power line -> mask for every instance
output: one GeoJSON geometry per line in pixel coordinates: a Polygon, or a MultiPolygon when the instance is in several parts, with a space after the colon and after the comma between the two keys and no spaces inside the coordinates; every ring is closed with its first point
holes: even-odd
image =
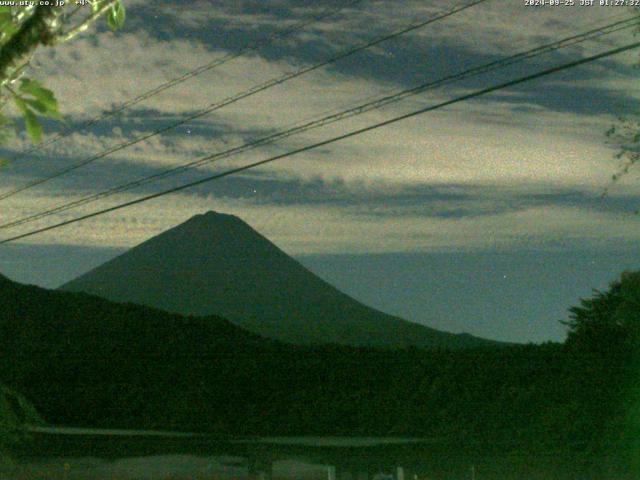
{"type": "Polygon", "coordinates": [[[499,69],[515,63],[563,48],[636,26],[637,19],[629,18],[575,35],[494,61],[454,74],[385,96],[348,109],[313,120],[240,145],[161,172],[126,183],[32,215],[0,225],[0,229],[14,227],[28,223],[87,204],[112,195],[173,175],[178,174],[199,166],[236,155],[296,134],[320,127],[376,109],[432,89],[467,78],[499,69]]]}
{"type": "Polygon", "coordinates": [[[333,56],[318,63],[267,81],[218,102],[213,103],[197,112],[186,117],[179,121],[118,145],[48,176],[30,182],[9,192],[0,195],[0,201],[13,196],[21,192],[42,184],[76,170],[116,152],[166,132],[197,118],[201,117],[244,99],[331,64],[386,41],[396,38],[450,16],[489,0],[474,0],[469,3],[450,9],[431,17],[427,20],[416,23],[395,32],[374,38],[374,39],[344,50],[333,56]]]}
{"type": "Polygon", "coordinates": [[[640,47],[640,41],[630,44],[595,55],[547,69],[468,94],[431,106],[426,107],[362,128],[290,151],[220,173],[211,175],[204,178],[120,204],[65,221],[2,240],[0,244],[4,244],[17,240],[55,229],[101,215],[125,208],[222,178],[320,147],[328,145],[410,118],[454,104],[458,103],[549,75],[640,47]]]}
{"type": "Polygon", "coordinates": [[[66,137],[75,131],[86,129],[100,121],[116,115],[166,90],[208,71],[212,70],[252,51],[258,51],[270,45],[277,40],[288,36],[304,28],[334,15],[347,8],[353,7],[363,0],[352,0],[338,7],[329,7],[323,10],[320,14],[299,22],[290,27],[277,31],[263,39],[246,45],[238,50],[227,54],[206,64],[201,65],[173,79],[167,81],[119,105],[111,110],[102,113],[91,119],[84,122],[77,128],[68,128],[54,135],[47,140],[36,145],[18,155],[13,161],[20,160],[29,154],[42,149],[66,137]]]}

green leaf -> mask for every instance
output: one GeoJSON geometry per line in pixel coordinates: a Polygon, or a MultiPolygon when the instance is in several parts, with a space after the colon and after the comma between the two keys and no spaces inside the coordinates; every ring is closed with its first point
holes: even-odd
{"type": "Polygon", "coordinates": [[[23,79],[19,88],[20,92],[33,96],[35,100],[22,99],[28,102],[31,107],[42,114],[55,119],[62,119],[54,93],[50,90],[42,86],[38,81],[30,79],[23,79]]]}
{"type": "Polygon", "coordinates": [[[19,89],[22,92],[30,94],[39,99],[42,98],[53,98],[54,96],[53,92],[45,87],[39,82],[35,80],[31,79],[22,79],[19,89]]]}
{"type": "Polygon", "coordinates": [[[31,110],[27,110],[24,116],[28,135],[34,143],[39,143],[42,137],[43,133],[43,128],[40,122],[35,114],[31,110]]]}
{"type": "Polygon", "coordinates": [[[57,102],[56,104],[56,108],[51,108],[51,105],[41,100],[37,99],[35,100],[31,99],[23,98],[23,101],[32,109],[36,111],[41,115],[60,120],[64,119],[57,109],[57,102]]]}
{"type": "Polygon", "coordinates": [[[24,116],[27,133],[31,140],[35,143],[39,142],[41,140],[43,133],[43,128],[40,122],[34,112],[30,110],[26,101],[18,96],[14,96],[14,100],[17,106],[24,116]]]}
{"type": "Polygon", "coordinates": [[[0,10],[0,34],[2,34],[2,40],[5,41],[18,31],[18,26],[14,22],[13,15],[9,12],[4,12],[0,10]]]}
{"type": "Polygon", "coordinates": [[[43,134],[43,127],[36,114],[60,120],[64,119],[58,110],[58,103],[52,91],[46,88],[38,81],[31,79],[21,79],[18,94],[12,90],[14,102],[22,114],[25,120],[25,124],[28,135],[34,143],[40,142],[43,134]],[[28,98],[24,95],[28,95],[34,98],[28,98]]]}
{"type": "Polygon", "coordinates": [[[23,114],[24,115],[28,110],[28,108],[26,104],[22,98],[18,96],[14,95],[13,98],[15,103],[18,108],[23,114]]]}
{"type": "Polygon", "coordinates": [[[114,31],[122,28],[124,24],[125,20],[126,14],[125,8],[121,0],[118,0],[112,7],[107,17],[107,23],[109,27],[114,31]]]}
{"type": "Polygon", "coordinates": [[[37,100],[34,100],[23,98],[23,101],[32,109],[44,115],[47,111],[47,107],[41,102],[37,100]]]}
{"type": "Polygon", "coordinates": [[[94,13],[100,10],[104,5],[104,4],[108,2],[110,0],[95,0],[92,4],[92,12],[94,13]]]}
{"type": "Polygon", "coordinates": [[[13,25],[13,17],[11,13],[9,12],[4,12],[0,11],[0,30],[1,30],[3,34],[7,24],[9,24],[13,25]]]}

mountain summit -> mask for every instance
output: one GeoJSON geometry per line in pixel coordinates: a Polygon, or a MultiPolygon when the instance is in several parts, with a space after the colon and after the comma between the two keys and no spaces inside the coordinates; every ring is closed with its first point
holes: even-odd
{"type": "Polygon", "coordinates": [[[214,314],[227,318],[238,325],[263,336],[300,344],[334,343],[363,346],[399,346],[450,347],[455,348],[481,345],[490,342],[465,334],[457,335],[439,331],[386,314],[364,305],[338,290],[308,270],[240,219],[232,215],[210,212],[193,217],[184,223],[144,242],[118,257],[62,286],[63,290],[88,292],[114,301],[138,303],[177,313],[202,316],[214,314]]]}

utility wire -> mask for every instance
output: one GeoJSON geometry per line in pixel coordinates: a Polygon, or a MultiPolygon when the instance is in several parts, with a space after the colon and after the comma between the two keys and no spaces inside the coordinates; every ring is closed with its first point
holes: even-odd
{"type": "Polygon", "coordinates": [[[173,79],[167,81],[123,103],[108,111],[102,113],[91,119],[84,122],[78,127],[70,127],[52,136],[48,140],[41,142],[16,156],[13,161],[19,160],[30,154],[43,149],[79,130],[84,130],[100,121],[116,115],[166,90],[208,71],[212,70],[250,52],[258,51],[270,45],[277,40],[284,38],[308,26],[335,15],[346,8],[354,7],[363,0],[352,0],[338,7],[330,7],[323,10],[320,14],[301,21],[287,28],[277,31],[263,39],[246,45],[235,51],[229,53],[206,64],[201,65],[173,79]]]}
{"type": "Polygon", "coordinates": [[[506,58],[483,64],[476,67],[385,96],[348,109],[307,122],[240,145],[155,174],[122,184],[59,206],[13,221],[0,225],[0,229],[10,228],[25,224],[93,202],[173,175],[179,174],[197,167],[236,155],[290,136],[323,126],[377,109],[429,90],[467,78],[496,70],[522,61],[619,31],[635,27],[637,20],[633,18],[628,18],[522,52],[513,55],[506,58]]]}
{"type": "Polygon", "coordinates": [[[204,116],[236,102],[274,87],[350,56],[386,41],[393,39],[453,15],[488,0],[474,0],[464,5],[455,7],[444,12],[389,34],[377,37],[369,41],[344,50],[333,56],[321,62],[272,79],[218,102],[213,103],[206,107],[174,123],[113,147],[109,149],[50,175],[30,182],[18,188],[0,195],[0,201],[11,197],[23,191],[45,183],[92,163],[109,155],[133,145],[166,132],[197,118],[204,116]]]}
{"type": "Polygon", "coordinates": [[[434,105],[426,107],[362,128],[281,154],[205,177],[201,179],[133,200],[52,225],[27,232],[16,236],[1,240],[0,244],[4,244],[85,220],[91,218],[125,208],[212,181],[216,180],[285,158],[328,145],[410,118],[497,91],[598,60],[640,47],[640,42],[635,42],[588,57],[544,70],[496,85],[434,105]]]}

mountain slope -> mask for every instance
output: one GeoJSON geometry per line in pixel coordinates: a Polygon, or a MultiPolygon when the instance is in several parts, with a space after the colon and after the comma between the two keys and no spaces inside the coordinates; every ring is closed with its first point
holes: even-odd
{"type": "MultiPolygon", "coordinates": [[[[186,317],[139,305],[113,302],[89,294],[55,291],[16,283],[0,277],[0,384],[10,386],[25,395],[50,424],[85,427],[199,430],[229,435],[385,435],[404,420],[405,399],[414,399],[416,386],[425,379],[433,379],[450,371],[449,363],[464,364],[450,352],[413,349],[388,350],[339,346],[295,346],[258,337],[219,317],[186,317]]],[[[482,352],[502,354],[510,349],[501,347],[458,351],[457,355],[467,356],[475,365],[482,352]]],[[[478,392],[478,397],[489,403],[494,397],[486,390],[478,392]]]]}
{"type": "MultiPolygon", "coordinates": [[[[186,317],[139,305],[112,302],[89,294],[56,291],[15,283],[0,277],[0,383],[20,392],[31,401],[37,411],[51,424],[88,427],[199,430],[228,435],[387,435],[391,433],[426,436],[454,434],[457,428],[468,429],[471,424],[484,435],[499,416],[512,424],[516,421],[505,414],[512,406],[514,392],[532,388],[532,381],[546,387],[534,389],[545,402],[549,395],[546,386],[564,384],[549,365],[564,365],[555,359],[559,348],[529,346],[465,349],[456,352],[410,348],[394,350],[332,346],[297,346],[268,340],[249,333],[219,317],[186,317]]],[[[540,408],[541,400],[532,401],[531,391],[512,413],[537,426],[534,415],[548,415],[548,408],[540,408]]],[[[571,399],[570,395],[553,394],[552,398],[571,399]]]]}
{"type": "Polygon", "coordinates": [[[270,364],[298,353],[293,347],[281,345],[249,333],[219,317],[185,317],[138,305],[117,303],[86,294],[54,291],[16,283],[0,276],[0,384],[8,385],[25,394],[48,421],[58,424],[115,427],[194,427],[225,430],[229,427],[218,423],[244,418],[248,400],[263,403],[258,395],[237,398],[246,393],[247,378],[254,377],[256,384],[268,377],[264,369],[278,370],[270,364]]]}
{"type": "Polygon", "coordinates": [[[183,314],[202,315],[218,314],[251,331],[267,337],[300,344],[334,343],[352,345],[383,346],[419,346],[456,348],[482,345],[490,342],[466,334],[456,335],[439,331],[385,314],[360,303],[333,287],[306,269],[237,217],[213,212],[208,212],[150,239],[118,257],[62,286],[62,290],[87,292],[115,301],[137,303],[183,314]]]}

